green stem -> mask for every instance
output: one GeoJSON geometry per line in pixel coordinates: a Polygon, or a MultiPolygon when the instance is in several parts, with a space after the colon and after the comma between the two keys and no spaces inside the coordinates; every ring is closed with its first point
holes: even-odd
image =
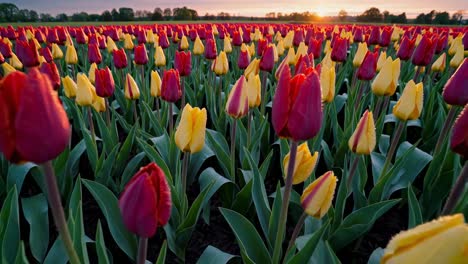
{"type": "Polygon", "coordinates": [[[234,118],[232,122],[231,131],[231,143],[230,147],[231,153],[231,178],[232,182],[235,182],[236,177],[235,172],[236,172],[235,165],[235,149],[236,137],[236,133],[237,119],[234,118]]]}
{"type": "Polygon", "coordinates": [[[282,203],[279,220],[278,227],[278,231],[276,234],[273,256],[273,264],[279,263],[282,250],[282,246],[283,238],[286,226],[287,220],[289,201],[292,188],[293,176],[294,168],[296,160],[297,148],[298,144],[296,141],[292,140],[290,144],[290,158],[288,167],[286,180],[282,203]]]}
{"type": "Polygon", "coordinates": [[[182,173],[181,177],[182,185],[182,196],[185,195],[186,191],[187,181],[187,173],[189,162],[190,156],[190,152],[184,152],[183,156],[182,173]]]}
{"type": "Polygon", "coordinates": [[[383,101],[381,96],[379,96],[377,100],[376,107],[375,105],[374,112],[374,118],[375,122],[379,118],[382,105],[382,101],[383,101]]]}
{"type": "Polygon", "coordinates": [[[354,176],[356,171],[357,171],[357,167],[359,163],[360,157],[361,156],[356,156],[356,157],[353,162],[350,169],[347,181],[347,189],[350,190],[350,187],[352,183],[352,180],[354,176]]]}
{"type": "Polygon", "coordinates": [[[417,83],[419,78],[420,72],[420,66],[417,66],[416,69],[416,71],[414,75],[413,80],[416,84],[417,83]]]}
{"type": "Polygon", "coordinates": [[[383,176],[388,168],[388,167],[390,164],[393,156],[397,147],[403,130],[406,124],[406,121],[400,122],[402,121],[400,121],[397,128],[390,146],[390,148],[387,154],[387,155],[381,174],[381,176],[383,176]]]}
{"type": "Polygon", "coordinates": [[[140,237],[139,242],[138,253],[137,260],[137,264],[144,264],[146,260],[148,243],[148,239],[143,237],[140,237]]]}
{"type": "Polygon", "coordinates": [[[173,130],[173,106],[171,102],[169,102],[169,109],[168,113],[169,125],[169,134],[171,137],[173,130]]]}
{"type": "Polygon", "coordinates": [[[60,237],[65,247],[65,248],[71,264],[79,264],[80,261],[76,252],[73,246],[73,243],[70,235],[65,217],[64,211],[62,205],[60,195],[58,188],[53,166],[51,160],[41,165],[44,171],[46,184],[47,195],[53,216],[54,222],[59,232],[60,237]]]}
{"type": "Polygon", "coordinates": [[[453,122],[456,116],[457,108],[454,104],[450,109],[447,116],[440,134],[439,135],[434,151],[434,155],[438,153],[440,150],[445,140],[453,122]]]}
{"type": "Polygon", "coordinates": [[[456,205],[460,197],[463,192],[468,181],[468,161],[466,161],[462,170],[455,184],[452,189],[445,205],[442,211],[441,215],[446,215],[451,213],[456,205]]]}
{"type": "Polygon", "coordinates": [[[185,78],[183,77],[181,77],[181,90],[182,96],[181,107],[182,109],[185,105],[185,78]]]}
{"type": "Polygon", "coordinates": [[[261,113],[263,117],[265,115],[266,99],[266,90],[267,82],[268,72],[264,71],[262,71],[262,75],[261,92],[261,113]]]}
{"type": "Polygon", "coordinates": [[[247,147],[251,146],[250,145],[251,137],[251,122],[252,116],[252,112],[249,108],[248,114],[247,129],[247,147]]]}
{"type": "Polygon", "coordinates": [[[111,123],[110,112],[110,107],[109,103],[108,98],[105,98],[106,108],[106,119],[107,125],[109,128],[111,123]]]}
{"type": "Polygon", "coordinates": [[[96,142],[96,138],[95,133],[94,124],[92,114],[92,107],[90,106],[88,110],[88,115],[89,127],[93,141],[94,142],[96,142]]]}
{"type": "Polygon", "coordinates": [[[308,216],[306,212],[304,211],[297,223],[292,234],[291,239],[289,242],[286,252],[286,256],[292,248],[294,244],[294,243],[298,236],[307,217],[308,216]]]}

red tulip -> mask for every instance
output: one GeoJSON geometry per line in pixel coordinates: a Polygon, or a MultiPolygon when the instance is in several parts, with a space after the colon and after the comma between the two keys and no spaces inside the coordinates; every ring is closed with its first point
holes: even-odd
{"type": "Polygon", "coordinates": [[[241,50],[239,54],[238,61],[237,59],[238,67],[241,69],[246,69],[250,63],[250,60],[251,58],[248,50],[243,51],[241,50]]]}
{"type": "Polygon", "coordinates": [[[391,41],[392,31],[391,29],[384,28],[382,31],[379,44],[382,47],[388,47],[391,41]]]}
{"type": "Polygon", "coordinates": [[[43,33],[39,30],[36,30],[34,33],[36,39],[39,43],[43,43],[45,42],[45,38],[43,33]]]}
{"type": "Polygon", "coordinates": [[[243,29],[242,41],[247,44],[251,42],[251,35],[250,37],[251,31],[248,29],[243,29]]]}
{"type": "Polygon", "coordinates": [[[169,44],[168,36],[164,31],[160,31],[158,34],[159,38],[159,47],[160,45],[162,49],[164,49],[168,48],[170,43],[169,44]]]}
{"type": "Polygon", "coordinates": [[[0,64],[2,64],[6,61],[5,60],[1,52],[0,53],[0,64]]]}
{"type": "Polygon", "coordinates": [[[243,42],[243,41],[242,37],[238,31],[234,31],[236,32],[233,32],[233,37],[232,42],[234,46],[241,46],[243,42]]]}
{"type": "Polygon", "coordinates": [[[115,85],[113,77],[111,72],[109,68],[107,66],[103,69],[96,69],[95,72],[95,84],[96,94],[100,97],[109,97],[113,94],[115,89],[115,85]]]}
{"type": "Polygon", "coordinates": [[[64,41],[65,43],[67,39],[67,33],[65,28],[63,27],[58,27],[57,29],[58,43],[61,45],[63,45],[64,41]]]}
{"type": "Polygon", "coordinates": [[[416,48],[413,54],[412,58],[412,62],[414,65],[421,66],[426,66],[431,62],[436,49],[437,41],[434,41],[426,35],[424,35],[419,44],[416,48]]]}
{"type": "Polygon", "coordinates": [[[184,52],[180,52],[176,51],[174,61],[174,66],[179,72],[180,76],[189,76],[191,73],[192,68],[191,53],[190,51],[184,52]]]}
{"type": "Polygon", "coordinates": [[[364,40],[363,32],[361,27],[360,27],[356,28],[356,29],[354,33],[354,42],[363,42],[364,40]]]}
{"type": "Polygon", "coordinates": [[[140,44],[134,48],[134,60],[137,65],[146,65],[148,62],[148,57],[145,45],[144,44],[140,44]]]}
{"type": "Polygon", "coordinates": [[[410,40],[410,39],[404,36],[401,41],[400,46],[397,52],[397,57],[401,59],[399,60],[405,60],[405,61],[410,59],[414,49],[416,39],[414,39],[410,40]]]}
{"type": "Polygon", "coordinates": [[[76,32],[76,36],[75,38],[77,43],[80,44],[86,44],[87,42],[87,38],[85,34],[82,29],[77,29],[76,32]]]}
{"type": "Polygon", "coordinates": [[[146,33],[145,30],[140,30],[138,31],[137,40],[139,44],[145,44],[147,41],[146,33]]]}
{"type": "Polygon", "coordinates": [[[371,80],[375,77],[377,65],[377,63],[379,55],[378,51],[373,52],[367,51],[367,52],[363,60],[363,61],[358,69],[357,74],[357,78],[360,80],[371,80]]]}
{"type": "Polygon", "coordinates": [[[446,103],[453,105],[457,105],[462,106],[468,104],[468,58],[465,58],[464,60],[457,69],[447,82],[444,87],[443,93],[443,97],[446,103]]]}
{"type": "Polygon", "coordinates": [[[125,226],[130,231],[141,237],[148,238],[154,236],[158,227],[166,225],[170,217],[171,209],[171,193],[164,172],[153,162],[142,168],[137,172],[126,186],[119,199],[119,205],[125,226]]]}
{"type": "Polygon", "coordinates": [[[59,42],[57,32],[54,28],[50,28],[48,31],[47,38],[46,38],[48,43],[52,44],[53,43],[57,43],[59,42]]]}
{"type": "Polygon", "coordinates": [[[455,122],[453,126],[451,139],[450,143],[450,147],[452,151],[461,155],[464,159],[468,159],[468,105],[467,103],[455,122]]]}
{"type": "Polygon", "coordinates": [[[122,47],[121,49],[115,50],[113,52],[113,59],[114,65],[117,69],[121,69],[126,68],[128,63],[127,61],[127,57],[124,49],[122,47]]]}
{"type": "Polygon", "coordinates": [[[377,26],[373,26],[371,30],[371,32],[369,36],[368,43],[370,45],[378,45],[380,42],[380,36],[381,38],[380,32],[380,28],[377,26]]]}
{"type": "Polygon", "coordinates": [[[289,67],[285,67],[280,73],[277,89],[273,100],[272,119],[272,123],[276,133],[278,136],[291,138],[294,140],[307,140],[314,137],[319,131],[321,126],[322,120],[321,90],[318,73],[313,68],[308,75],[303,74],[299,74],[291,78],[289,67]]]}
{"type": "Polygon", "coordinates": [[[339,37],[337,37],[335,41],[334,45],[332,49],[331,55],[331,59],[336,62],[343,62],[346,60],[347,56],[347,54],[348,44],[346,39],[339,37]]]}
{"type": "Polygon", "coordinates": [[[61,81],[60,74],[56,65],[53,61],[49,63],[42,63],[40,69],[40,71],[48,76],[54,89],[54,90],[58,90],[60,87],[61,81]]]}
{"type": "MultiPolygon", "coordinates": [[[[438,39],[437,44],[436,50],[436,54],[440,54],[446,48],[448,44],[448,40],[446,35],[442,36],[438,39]]],[[[468,37],[468,34],[464,34],[467,35],[468,37]]]]}
{"type": "Polygon", "coordinates": [[[12,162],[30,161],[36,163],[42,163],[54,159],[68,146],[71,130],[67,115],[59,100],[57,93],[53,92],[51,83],[46,75],[41,73],[34,68],[27,74],[17,71],[9,74],[0,84],[0,116],[2,116],[2,122],[0,122],[0,150],[6,158],[12,162]]]}
{"type": "Polygon", "coordinates": [[[322,50],[322,44],[323,40],[321,39],[318,40],[316,39],[311,38],[308,44],[308,49],[307,53],[309,54],[313,54],[314,58],[320,58],[320,57],[322,50]]]}
{"type": "Polygon", "coordinates": [[[88,47],[88,59],[91,64],[93,63],[100,64],[102,60],[102,57],[99,49],[97,45],[98,44],[89,44],[88,47]]]}
{"type": "Polygon", "coordinates": [[[293,44],[295,47],[299,46],[300,43],[304,41],[304,33],[302,28],[297,28],[299,29],[296,29],[294,33],[293,44]]]}
{"type": "Polygon", "coordinates": [[[16,43],[16,54],[21,61],[25,67],[35,67],[39,65],[39,56],[34,42],[31,40],[27,42],[19,40],[16,43]]]}
{"type": "Polygon", "coordinates": [[[1,39],[0,40],[0,53],[6,58],[11,58],[13,53],[11,47],[1,39]]]}
{"type": "Polygon", "coordinates": [[[170,102],[176,102],[180,99],[182,95],[181,88],[179,72],[178,71],[174,69],[169,69],[171,70],[164,71],[163,78],[161,86],[161,96],[163,100],[170,102]]]}
{"type": "Polygon", "coordinates": [[[46,61],[46,62],[50,63],[49,62],[53,61],[52,53],[51,52],[49,48],[48,47],[44,47],[40,49],[40,55],[43,56],[46,61]]]}
{"type": "Polygon", "coordinates": [[[10,25],[9,25],[7,29],[7,32],[6,37],[11,40],[16,40],[17,38],[16,32],[14,28],[10,25]]]}
{"type": "Polygon", "coordinates": [[[190,41],[195,41],[195,40],[198,35],[196,29],[193,28],[189,30],[189,34],[188,34],[190,39],[192,40],[190,41]]]}
{"type": "Polygon", "coordinates": [[[217,55],[217,50],[215,41],[212,39],[207,39],[206,42],[205,48],[204,55],[206,59],[211,60],[215,59],[217,55]]]}
{"type": "Polygon", "coordinates": [[[267,47],[268,45],[268,41],[265,39],[260,39],[259,41],[258,39],[257,48],[257,54],[258,56],[262,56],[262,55],[264,51],[267,47]]]}
{"type": "Polygon", "coordinates": [[[272,44],[265,49],[262,56],[260,60],[260,69],[264,71],[271,72],[273,68],[275,63],[274,58],[274,52],[275,46],[272,44]]]}

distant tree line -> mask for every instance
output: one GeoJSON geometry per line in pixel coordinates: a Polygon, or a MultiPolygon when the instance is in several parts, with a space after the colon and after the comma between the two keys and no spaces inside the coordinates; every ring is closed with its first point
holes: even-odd
{"type": "Polygon", "coordinates": [[[417,16],[414,20],[408,20],[405,13],[394,15],[387,11],[380,12],[379,8],[373,7],[356,16],[349,16],[345,10],[340,10],[337,16],[322,17],[313,12],[308,11],[300,13],[296,12],[291,13],[273,12],[268,13],[263,17],[250,17],[231,14],[227,12],[220,12],[217,14],[211,14],[207,13],[200,17],[197,11],[187,7],[167,8],[163,9],[157,6],[153,11],[143,10],[134,10],[128,7],[115,8],[110,11],[106,10],[100,14],[90,14],[86,12],[79,12],[71,14],[60,13],[55,16],[45,13],[39,13],[34,10],[21,9],[12,3],[0,3],[0,22],[36,22],[40,21],[45,22],[61,22],[74,21],[78,22],[89,21],[152,21],[175,20],[247,20],[257,21],[260,20],[283,21],[294,21],[351,22],[376,23],[393,23],[404,24],[408,23],[425,24],[462,24],[467,21],[463,19],[463,11],[457,11],[451,15],[447,12],[438,12],[434,10],[426,14],[422,13],[417,16]]]}

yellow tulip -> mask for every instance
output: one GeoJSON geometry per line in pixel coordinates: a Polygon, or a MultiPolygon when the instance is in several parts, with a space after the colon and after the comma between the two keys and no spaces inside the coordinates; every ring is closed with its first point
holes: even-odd
{"type": "Polygon", "coordinates": [[[375,126],[373,117],[372,112],[366,110],[359,122],[354,132],[348,142],[348,145],[351,151],[358,154],[364,154],[368,155],[374,150],[376,143],[376,139],[375,126]]]}
{"type": "Polygon", "coordinates": [[[333,101],[335,94],[335,85],[336,77],[335,68],[334,66],[330,67],[324,66],[321,70],[320,75],[320,79],[322,94],[322,102],[329,103],[333,101]]]}
{"type": "Polygon", "coordinates": [[[442,53],[442,54],[432,65],[431,70],[434,72],[443,72],[445,70],[446,64],[446,53],[442,53]]]}
{"type": "Polygon", "coordinates": [[[374,80],[372,81],[371,88],[374,94],[378,96],[390,96],[394,94],[398,85],[398,82],[400,74],[400,59],[398,58],[393,61],[390,55],[386,60],[382,67],[380,71],[376,76],[374,80]]]}
{"type": "Polygon", "coordinates": [[[118,49],[117,46],[113,40],[113,39],[108,36],[107,37],[107,42],[106,44],[108,53],[112,53],[113,51],[118,49]]]}
{"type": "Polygon", "coordinates": [[[52,56],[55,61],[55,59],[59,59],[63,58],[63,53],[61,49],[57,44],[53,43],[52,46],[52,56]]]}
{"type": "Polygon", "coordinates": [[[332,61],[331,56],[331,51],[330,51],[326,53],[325,54],[325,55],[321,62],[322,67],[329,67],[327,68],[334,67],[336,62],[332,61]]]}
{"type": "Polygon", "coordinates": [[[299,45],[296,52],[295,56],[295,60],[294,65],[297,64],[298,61],[300,56],[307,56],[308,46],[307,47],[303,41],[299,43],[299,45]]]}
{"type": "Polygon", "coordinates": [[[245,76],[241,75],[241,76],[232,87],[229,93],[225,109],[227,114],[234,118],[239,118],[243,117],[247,114],[249,110],[248,93],[247,88],[247,84],[245,76]]]}
{"type": "Polygon", "coordinates": [[[258,27],[256,27],[253,36],[252,40],[253,38],[253,41],[257,41],[261,39],[262,39],[263,36],[258,27]]]}
{"type": "Polygon", "coordinates": [[[205,108],[201,109],[197,107],[193,108],[188,104],[186,104],[183,110],[179,125],[176,130],[175,135],[175,142],[177,146],[181,151],[186,152],[195,153],[201,151],[203,148],[205,143],[205,139],[207,116],[207,112],[205,108]]]}
{"type": "Polygon", "coordinates": [[[10,63],[12,67],[13,66],[16,70],[20,70],[23,69],[23,65],[22,63],[16,55],[17,54],[12,53],[12,55],[10,59],[10,63]]]}
{"type": "Polygon", "coordinates": [[[106,110],[106,106],[105,99],[103,97],[99,97],[94,90],[93,97],[93,102],[92,107],[98,112],[105,112],[106,110]]]}
{"type": "Polygon", "coordinates": [[[159,46],[157,46],[156,49],[154,56],[155,61],[155,65],[158,67],[167,65],[166,64],[166,58],[163,49],[159,46]]]}
{"type": "Polygon", "coordinates": [[[146,31],[146,33],[147,43],[154,44],[155,42],[155,36],[152,30],[150,29],[146,31]]]}
{"type": "Polygon", "coordinates": [[[296,61],[295,51],[293,47],[292,47],[290,48],[289,48],[287,56],[288,60],[288,65],[295,65],[296,61]]]}
{"type": "Polygon", "coordinates": [[[415,45],[416,46],[418,46],[423,37],[423,35],[422,34],[418,34],[416,38],[415,45]]]}
{"type": "Polygon", "coordinates": [[[248,99],[249,107],[252,108],[257,107],[260,105],[261,101],[261,81],[259,75],[255,75],[255,76],[251,75],[247,77],[247,81],[248,99]]]}
{"type": "Polygon", "coordinates": [[[396,30],[398,29],[394,27],[393,32],[392,30],[391,40],[394,42],[398,41],[400,38],[399,30],[396,30]]]}
{"type": "Polygon", "coordinates": [[[353,65],[355,68],[359,67],[364,59],[365,55],[367,54],[368,48],[366,42],[363,42],[358,44],[358,48],[355,55],[353,59],[353,65]]]}
{"type": "Polygon", "coordinates": [[[185,50],[187,50],[189,47],[189,45],[187,37],[185,35],[183,36],[182,36],[180,44],[180,49],[185,50]]]}
{"type": "Polygon", "coordinates": [[[251,57],[255,56],[256,51],[254,42],[252,42],[248,47],[248,49],[250,56],[253,56],[251,57]]]}
{"type": "Polygon", "coordinates": [[[284,54],[285,50],[283,40],[279,40],[277,44],[276,45],[276,49],[279,56],[282,56],[284,54]]]}
{"type": "MultiPolygon", "coordinates": [[[[309,149],[307,142],[302,143],[297,149],[296,155],[296,159],[293,172],[293,184],[299,184],[303,182],[310,176],[316,165],[318,157],[318,152],[316,152],[312,155],[309,149]]],[[[284,177],[286,177],[289,164],[290,156],[290,152],[284,157],[283,161],[284,177]]]]}
{"type": "Polygon", "coordinates": [[[233,52],[232,51],[231,39],[227,36],[224,39],[224,49],[223,47],[224,52],[229,53],[233,52]]]}
{"type": "Polygon", "coordinates": [[[204,46],[200,38],[197,36],[194,42],[193,53],[195,55],[200,55],[204,54],[204,46]]]}
{"type": "MultiPolygon", "coordinates": [[[[32,40],[34,43],[37,50],[38,50],[42,47],[41,46],[37,40],[38,39],[33,38],[32,40]]],[[[62,56],[63,58],[63,54],[62,52],[62,56]]]]}
{"type": "Polygon", "coordinates": [[[278,31],[277,31],[274,37],[274,41],[277,42],[282,41],[282,42],[284,41],[282,36],[280,32],[278,31]]]}
{"type": "Polygon", "coordinates": [[[294,31],[289,31],[285,37],[284,40],[284,45],[285,49],[291,49],[289,48],[293,47],[294,31]]]}
{"type": "Polygon", "coordinates": [[[220,52],[220,53],[213,62],[212,66],[212,70],[217,74],[215,75],[225,75],[229,70],[229,64],[227,56],[225,52],[223,51],[220,52]]]}
{"type": "Polygon", "coordinates": [[[70,45],[68,45],[66,50],[65,61],[68,64],[77,64],[78,62],[78,58],[76,50],[74,46],[70,45]]]}
{"type": "MultiPolygon", "coordinates": [[[[462,35],[458,35],[457,37],[452,40],[450,46],[448,50],[448,54],[451,56],[454,56],[459,46],[460,47],[461,45],[462,49],[464,46],[462,41],[462,35]]],[[[451,37],[452,35],[449,36],[451,37]]],[[[450,42],[450,37],[449,39],[450,42]]]]}
{"type": "Polygon", "coordinates": [[[460,64],[461,64],[464,59],[464,46],[462,45],[458,45],[456,48],[455,53],[451,60],[450,61],[450,67],[457,69],[460,64]]]}
{"type": "Polygon", "coordinates": [[[385,51],[384,51],[380,53],[377,63],[377,69],[376,67],[377,72],[381,72],[380,71],[385,63],[387,59],[387,56],[385,51]]]}
{"type": "Polygon", "coordinates": [[[260,67],[260,59],[256,59],[258,58],[254,59],[253,59],[244,71],[244,76],[248,78],[251,75],[256,75],[259,73],[260,67]]]}
{"type": "Polygon", "coordinates": [[[323,50],[323,51],[325,54],[329,52],[331,52],[332,48],[331,49],[331,44],[330,40],[328,40],[325,42],[325,46],[323,50]]]}
{"type": "Polygon", "coordinates": [[[72,98],[76,97],[77,91],[77,85],[72,78],[67,75],[68,76],[64,77],[61,78],[63,86],[63,89],[66,97],[71,98],[72,98]]]}
{"type": "Polygon", "coordinates": [[[213,25],[212,28],[212,32],[214,35],[218,35],[219,33],[218,29],[217,29],[216,25],[213,25]]]}
{"type": "Polygon", "coordinates": [[[132,37],[130,34],[125,34],[124,37],[124,49],[128,50],[132,50],[134,49],[134,45],[132,37]]]}
{"type": "Polygon", "coordinates": [[[407,84],[400,98],[396,104],[393,108],[393,114],[399,119],[403,121],[409,120],[413,120],[418,119],[422,111],[423,103],[423,83],[421,82],[416,85],[412,79],[407,84]]]}
{"type": "Polygon", "coordinates": [[[88,77],[90,81],[94,86],[95,83],[95,72],[97,68],[98,68],[96,63],[92,63],[88,72],[88,77]]]}
{"type": "Polygon", "coordinates": [[[151,71],[151,75],[150,90],[151,96],[156,97],[160,97],[161,95],[161,86],[162,82],[158,72],[154,71],[151,71]]]}
{"type": "Polygon", "coordinates": [[[132,76],[131,76],[128,72],[126,76],[125,87],[125,97],[129,100],[134,100],[139,99],[140,95],[140,92],[136,82],[135,81],[132,76]]]}
{"type": "Polygon", "coordinates": [[[85,74],[81,73],[78,73],[77,78],[76,102],[78,105],[83,106],[92,106],[94,97],[93,94],[94,87],[91,83],[85,74]]]}
{"type": "Polygon", "coordinates": [[[416,263],[420,264],[439,263],[443,263],[458,264],[467,263],[468,257],[468,225],[464,222],[464,218],[462,214],[455,214],[457,215],[445,216],[427,223],[422,224],[412,229],[401,232],[392,238],[385,249],[384,254],[381,260],[381,264],[406,263],[416,263]]]}
{"type": "Polygon", "coordinates": [[[16,71],[16,69],[8,63],[6,62],[2,63],[4,64],[0,64],[2,65],[3,73],[4,77],[5,77],[9,74],[16,71]]]}
{"type": "Polygon", "coordinates": [[[26,31],[26,36],[28,40],[33,39],[34,38],[34,34],[32,33],[30,29],[29,29],[27,30],[26,31]]]}
{"type": "Polygon", "coordinates": [[[301,197],[301,204],[307,214],[316,218],[322,218],[328,211],[332,203],[333,198],[337,183],[337,178],[332,171],[328,171],[317,179],[304,189],[303,193],[301,197]]]}

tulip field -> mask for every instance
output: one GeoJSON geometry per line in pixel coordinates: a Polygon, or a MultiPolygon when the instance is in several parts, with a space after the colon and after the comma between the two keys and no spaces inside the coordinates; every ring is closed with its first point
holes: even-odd
{"type": "Polygon", "coordinates": [[[256,263],[260,264],[299,263],[468,263],[468,160],[468,28],[434,26],[221,23],[195,24],[97,25],[0,27],[0,263],[76,264],[81,263],[256,263]]]}

